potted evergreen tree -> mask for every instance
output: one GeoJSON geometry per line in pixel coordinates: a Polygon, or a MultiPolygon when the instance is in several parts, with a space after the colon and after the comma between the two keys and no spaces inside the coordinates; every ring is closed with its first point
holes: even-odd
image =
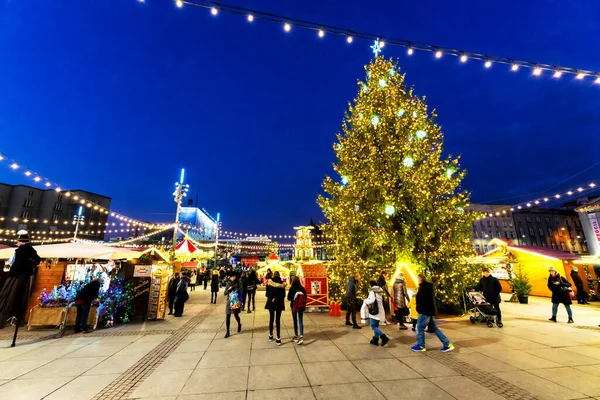
{"type": "Polygon", "coordinates": [[[526,273],[523,272],[521,268],[518,268],[513,278],[509,282],[511,290],[517,295],[518,300],[520,304],[528,304],[528,298],[533,286],[529,283],[529,279],[526,273]]]}

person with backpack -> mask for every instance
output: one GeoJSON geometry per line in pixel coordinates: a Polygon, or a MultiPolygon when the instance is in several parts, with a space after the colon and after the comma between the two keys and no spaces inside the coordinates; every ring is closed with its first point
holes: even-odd
{"type": "Polygon", "coordinates": [[[217,295],[219,291],[220,279],[220,275],[219,270],[215,269],[212,271],[211,286],[211,304],[216,304],[217,296],[217,295]]]}
{"type": "Polygon", "coordinates": [[[274,272],[272,279],[267,280],[266,293],[267,300],[264,308],[269,310],[269,341],[273,341],[273,333],[274,321],[276,326],[276,342],[277,346],[281,346],[280,325],[281,312],[285,310],[285,285],[282,280],[278,271],[274,272]]]}
{"type": "Polygon", "coordinates": [[[242,306],[241,299],[241,290],[240,283],[236,275],[232,274],[226,282],[225,290],[224,291],[224,295],[228,297],[226,301],[226,331],[225,338],[228,338],[230,335],[230,329],[231,315],[233,314],[238,324],[237,331],[238,333],[241,332],[242,327],[239,315],[242,306]]]}
{"type": "Polygon", "coordinates": [[[177,288],[175,293],[174,306],[174,317],[182,317],[185,302],[189,299],[188,289],[189,281],[189,274],[187,274],[182,276],[177,285],[177,288]]]}
{"type": "Polygon", "coordinates": [[[418,274],[418,279],[419,287],[416,296],[416,308],[418,313],[417,326],[417,343],[410,349],[416,352],[426,352],[425,341],[425,328],[429,326],[429,331],[437,336],[443,345],[441,351],[444,352],[454,351],[454,347],[439,328],[435,322],[436,307],[433,288],[432,284],[426,281],[426,277],[422,274],[418,274]]]}
{"type": "Polygon", "coordinates": [[[294,336],[292,340],[299,345],[303,344],[304,325],[303,324],[303,315],[306,308],[306,298],[307,294],[305,289],[302,285],[298,276],[295,276],[291,286],[289,290],[287,298],[290,302],[290,306],[292,313],[294,328],[294,336]]]}
{"type": "Polygon", "coordinates": [[[374,335],[370,342],[370,344],[377,346],[379,345],[379,340],[381,337],[381,347],[385,346],[389,341],[389,339],[379,328],[380,321],[385,321],[386,316],[383,304],[383,295],[384,291],[377,285],[377,281],[372,280],[369,282],[370,288],[368,297],[364,300],[364,304],[367,305],[370,323],[370,326],[374,333],[374,335]]]}

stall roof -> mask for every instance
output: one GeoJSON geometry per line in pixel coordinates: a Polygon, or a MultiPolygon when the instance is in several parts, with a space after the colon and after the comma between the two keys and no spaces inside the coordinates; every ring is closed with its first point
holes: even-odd
{"type": "MultiPolygon", "coordinates": [[[[144,251],[137,251],[124,248],[107,246],[107,245],[78,242],[72,243],[53,244],[33,246],[40,258],[45,259],[70,258],[107,260],[122,259],[130,259],[137,258],[153,249],[148,249],[144,251]]],[[[9,259],[14,253],[15,248],[0,249],[0,260],[9,259]]]]}
{"type": "MultiPolygon", "coordinates": [[[[498,239],[492,239],[489,244],[494,244],[500,247],[505,245],[507,249],[519,252],[527,253],[551,259],[560,260],[578,260],[582,258],[579,255],[561,251],[549,249],[548,248],[532,246],[520,246],[510,245],[506,240],[498,239]]],[[[488,257],[498,251],[498,248],[494,248],[486,253],[472,260],[475,260],[488,257]]]]}

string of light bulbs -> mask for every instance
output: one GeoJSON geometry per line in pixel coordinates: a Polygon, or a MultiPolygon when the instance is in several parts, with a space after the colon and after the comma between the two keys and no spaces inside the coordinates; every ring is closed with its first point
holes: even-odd
{"type": "Polygon", "coordinates": [[[160,233],[174,228],[176,224],[172,224],[162,229],[156,230],[140,236],[126,240],[123,240],[115,243],[115,245],[119,246],[120,245],[131,243],[153,236],[160,233]]]}
{"type": "Polygon", "coordinates": [[[597,185],[593,182],[586,185],[579,186],[575,189],[569,190],[565,192],[559,193],[549,196],[540,197],[526,202],[516,204],[512,206],[509,206],[505,209],[498,210],[494,212],[485,213],[481,218],[497,216],[501,214],[506,214],[510,211],[511,212],[519,211],[525,209],[546,205],[553,201],[558,201],[565,198],[573,198],[574,196],[578,196],[591,191],[597,190],[597,185]]]}
{"type": "MultiPolygon", "coordinates": [[[[123,214],[114,212],[104,207],[94,204],[94,202],[72,191],[64,189],[59,185],[55,183],[48,178],[23,165],[13,158],[9,157],[4,153],[0,153],[0,163],[5,165],[14,172],[18,172],[22,171],[25,176],[31,179],[37,184],[41,184],[48,190],[53,190],[59,193],[63,194],[67,197],[79,202],[81,205],[93,210],[110,216],[134,226],[138,226],[153,229],[158,229],[171,225],[167,224],[148,223],[131,218],[123,214]]],[[[20,219],[24,222],[32,221],[37,222],[35,219],[20,219]]],[[[61,223],[66,224],[73,221],[65,220],[61,223]]],[[[46,219],[43,223],[48,223],[46,219]]]]}
{"type": "MultiPolygon", "coordinates": [[[[370,41],[378,40],[380,49],[387,45],[405,48],[408,56],[412,56],[416,51],[424,51],[433,53],[435,59],[441,59],[444,55],[456,57],[462,63],[472,60],[481,61],[484,68],[489,69],[495,64],[509,65],[511,71],[516,72],[523,68],[531,70],[533,77],[541,77],[544,73],[550,72],[553,78],[557,79],[565,75],[573,75],[577,81],[583,81],[591,77],[594,83],[600,85],[600,72],[576,68],[522,60],[514,58],[474,52],[426,43],[396,38],[319,23],[312,21],[298,19],[272,13],[216,2],[200,0],[174,0],[176,7],[181,8],[186,5],[208,9],[213,17],[217,17],[221,12],[243,16],[248,23],[254,23],[257,19],[281,25],[285,33],[290,33],[295,27],[315,31],[318,38],[323,39],[328,34],[344,37],[347,44],[352,44],[355,39],[360,39],[370,41]]],[[[138,0],[142,4],[146,0],[138,0]]]]}

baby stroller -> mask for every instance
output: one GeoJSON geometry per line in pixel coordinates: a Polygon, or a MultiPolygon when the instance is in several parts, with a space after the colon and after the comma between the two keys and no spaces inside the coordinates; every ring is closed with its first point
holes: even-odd
{"type": "MultiPolygon", "coordinates": [[[[487,302],[485,298],[481,293],[477,292],[469,292],[468,295],[470,300],[474,307],[468,311],[472,314],[470,317],[470,321],[473,325],[477,322],[486,323],[489,328],[492,328],[496,322],[497,311],[487,302]]],[[[499,327],[501,327],[501,323],[498,323],[499,327]]]]}

